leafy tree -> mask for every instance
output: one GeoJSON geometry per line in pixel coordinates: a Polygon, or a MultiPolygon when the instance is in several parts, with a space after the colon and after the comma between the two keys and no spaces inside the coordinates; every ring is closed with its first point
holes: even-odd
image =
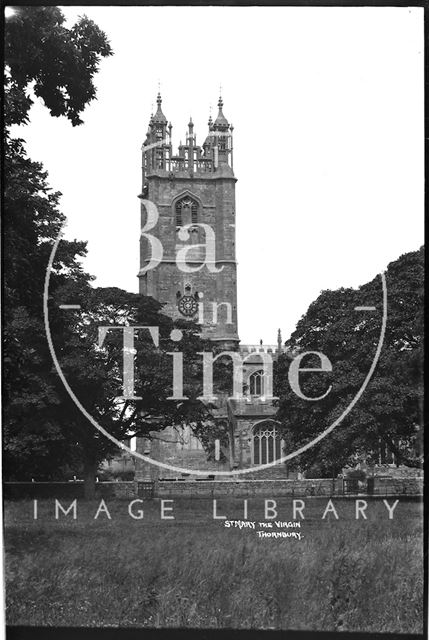
{"type": "MultiPolygon", "coordinates": [[[[184,321],[176,323],[162,313],[162,305],[152,298],[113,288],[94,288],[87,283],[71,280],[54,289],[49,300],[49,325],[56,353],[63,373],[73,392],[89,414],[119,442],[133,435],[148,435],[171,425],[191,424],[195,432],[202,437],[208,456],[212,454],[213,438],[225,435],[215,418],[211,407],[197,399],[202,393],[202,358],[197,354],[211,346],[200,338],[198,325],[184,321]],[[116,329],[108,332],[102,347],[99,346],[99,327],[147,326],[159,328],[159,348],[155,346],[147,331],[136,331],[135,393],[139,400],[123,399],[123,333],[116,329]],[[167,400],[172,394],[172,352],[178,350],[183,353],[184,369],[183,394],[189,399],[180,401],[167,400]],[[171,341],[170,335],[174,325],[181,330],[183,337],[179,343],[171,341]],[[79,304],[80,310],[59,311],[60,304],[79,304]]],[[[65,465],[84,475],[86,497],[93,497],[95,476],[100,463],[118,452],[117,445],[98,431],[79,410],[59,380],[47,350],[45,335],[37,325],[33,332],[25,314],[20,320],[25,344],[17,344],[17,350],[29,356],[22,363],[23,377],[16,382],[20,397],[10,407],[5,451],[9,469],[14,468],[18,477],[23,473],[45,477],[47,464],[56,478],[65,465]],[[40,372],[38,359],[32,364],[32,357],[42,352],[47,357],[49,368],[44,361],[40,372]],[[26,396],[22,388],[29,388],[29,378],[33,367],[35,372],[31,379],[33,385],[26,396]]],[[[215,388],[224,393],[231,385],[231,364],[221,362],[215,369],[215,388]]]]}
{"type": "MultiPolygon", "coordinates": [[[[193,424],[196,433],[200,430],[207,436],[207,428],[218,429],[211,407],[197,399],[202,393],[202,358],[197,354],[211,346],[200,338],[198,325],[184,321],[175,323],[162,313],[162,305],[150,297],[134,294],[115,288],[78,287],[74,283],[57,290],[51,301],[52,311],[73,299],[73,304],[79,304],[80,310],[64,312],[62,316],[54,315],[55,350],[59,355],[60,365],[69,385],[86,410],[117,440],[123,440],[132,435],[146,435],[172,425],[193,424]],[[155,345],[148,330],[135,330],[135,346],[134,367],[135,377],[134,394],[138,399],[124,399],[123,361],[124,355],[123,332],[116,329],[107,332],[101,346],[99,340],[100,327],[156,327],[159,332],[159,345],[155,345]],[[173,361],[171,353],[178,350],[183,354],[184,370],[183,395],[188,398],[179,401],[167,400],[172,394],[173,361]],[[183,337],[178,343],[170,338],[173,328],[181,331],[183,337]]],[[[117,445],[96,430],[81,413],[63,389],[56,419],[62,425],[63,433],[77,462],[82,460],[87,498],[93,496],[96,471],[103,460],[117,452],[117,445]]],[[[221,364],[216,370],[215,380],[216,388],[225,391],[231,380],[229,364],[221,364]]],[[[210,437],[205,447],[210,455],[210,437]]]]}
{"type": "MultiPolygon", "coordinates": [[[[66,218],[58,209],[60,192],[53,192],[47,182],[47,174],[40,163],[34,162],[27,157],[22,140],[10,137],[11,124],[23,125],[29,122],[29,112],[34,96],[40,97],[53,116],[66,116],[74,126],[81,123],[80,114],[96,94],[93,79],[101,58],[113,54],[107,38],[94,22],[83,16],[70,30],[64,26],[65,18],[58,7],[17,7],[5,26],[5,145],[4,240],[5,304],[7,312],[22,305],[31,313],[40,312],[45,271],[51,246],[66,218]]],[[[70,277],[82,277],[82,271],[78,258],[85,254],[85,243],[63,241],[59,250],[64,258],[63,273],[70,277]]]]}
{"type": "MultiPolygon", "coordinates": [[[[64,467],[83,467],[88,495],[93,494],[95,473],[100,461],[117,451],[116,445],[98,432],[81,414],[60,382],[49,352],[43,324],[42,299],[46,268],[53,243],[65,219],[58,207],[60,193],[50,190],[42,165],[27,158],[22,140],[10,138],[9,127],[13,124],[27,124],[34,96],[41,98],[53,116],[66,116],[74,126],[82,123],[80,113],[95,96],[93,78],[101,58],[112,54],[106,37],[93,22],[83,16],[70,30],[64,26],[64,17],[57,7],[20,7],[6,26],[5,117],[6,124],[5,201],[5,326],[4,331],[5,379],[5,439],[4,456],[6,477],[58,477],[64,467]]],[[[64,373],[75,394],[91,414],[119,441],[131,433],[145,434],[168,425],[191,421],[198,432],[210,433],[210,408],[200,402],[202,372],[195,354],[205,348],[194,325],[185,323],[180,346],[169,339],[172,321],[161,313],[161,306],[155,300],[113,288],[93,289],[90,285],[91,277],[83,271],[80,260],[86,253],[86,243],[62,240],[58,248],[50,283],[50,329],[64,373]],[[142,396],[140,401],[121,401],[123,345],[119,330],[110,332],[103,349],[97,346],[99,324],[106,325],[140,324],[160,327],[160,349],[156,349],[148,336],[140,335],[136,366],[136,394],[142,396]],[[184,392],[190,398],[183,402],[171,402],[171,351],[181,348],[187,368],[184,392]],[[60,302],[69,303],[73,299],[81,304],[81,312],[64,312],[59,309],[60,302]]],[[[228,379],[221,365],[217,369],[223,384],[228,379]]]]}
{"type": "MultiPolygon", "coordinates": [[[[41,165],[28,159],[21,140],[9,140],[4,170],[5,180],[4,203],[4,323],[3,327],[4,465],[6,477],[36,476],[48,479],[64,458],[66,450],[59,425],[52,421],[51,408],[58,403],[57,381],[51,372],[52,361],[48,348],[43,321],[43,292],[46,269],[53,242],[65,220],[58,208],[59,193],[52,192],[47,183],[47,176],[41,165]]],[[[58,249],[58,258],[51,280],[53,291],[70,280],[85,286],[91,278],[83,271],[79,258],[86,254],[85,242],[63,240],[58,249]]]]}
{"type": "Polygon", "coordinates": [[[100,58],[112,55],[112,51],[106,36],[93,21],[83,15],[70,29],[64,26],[65,18],[59,7],[42,7],[17,7],[14,14],[5,22],[5,125],[26,123],[29,119],[28,113],[33,102],[30,86],[36,96],[42,99],[52,116],[66,116],[74,126],[82,123],[80,116],[85,107],[96,97],[96,90],[92,80],[98,69],[100,58]]]}
{"type": "MultiPolygon", "coordinates": [[[[112,53],[106,37],[93,22],[83,17],[70,29],[64,27],[64,16],[57,7],[19,7],[6,22],[5,30],[4,177],[4,308],[3,343],[4,371],[4,465],[6,477],[17,477],[28,472],[50,477],[50,469],[57,469],[67,451],[59,424],[53,420],[52,409],[60,403],[57,379],[52,376],[52,365],[43,325],[42,307],[45,272],[52,245],[65,219],[58,207],[60,193],[50,190],[42,165],[29,159],[26,154],[23,140],[10,137],[10,126],[29,122],[29,111],[35,95],[42,99],[53,116],[65,115],[74,125],[81,124],[80,113],[96,95],[92,80],[100,59],[112,53]]],[[[71,280],[84,285],[91,279],[83,270],[80,261],[86,252],[85,242],[62,241],[58,251],[58,260],[51,279],[51,291],[71,280]]]]}
{"type": "MultiPolygon", "coordinates": [[[[27,157],[22,140],[10,137],[10,124],[24,125],[29,121],[29,110],[33,102],[33,93],[42,99],[52,115],[66,117],[75,125],[81,124],[80,114],[89,102],[95,98],[94,76],[101,58],[112,54],[107,38],[94,22],[83,16],[70,30],[64,26],[65,18],[58,7],[17,7],[13,16],[5,22],[5,135],[4,248],[5,300],[6,314],[23,305],[31,314],[40,314],[45,271],[51,247],[66,217],[57,209],[61,192],[53,192],[47,181],[47,174],[40,163],[34,162],[27,157]]],[[[86,254],[85,243],[63,241],[59,250],[63,260],[60,282],[65,278],[82,277],[83,272],[78,258],[86,254]]]]}
{"type": "MultiPolygon", "coordinates": [[[[422,458],[416,450],[417,425],[422,425],[423,294],[424,258],[423,246],[420,250],[406,254],[389,264],[386,275],[388,294],[388,316],[386,332],[379,362],[370,383],[356,405],[339,426],[317,445],[311,448],[293,463],[307,469],[317,463],[322,467],[324,475],[337,474],[346,464],[365,459],[369,462],[375,462],[380,440],[395,454],[398,464],[421,466],[422,458]]],[[[350,404],[363,382],[374,358],[381,328],[382,294],[379,276],[357,289],[340,289],[336,291],[323,291],[299,322],[287,345],[293,354],[316,350],[326,355],[332,363],[333,371],[321,373],[303,372],[299,375],[301,389],[305,396],[315,398],[323,396],[332,387],[322,400],[310,401],[299,398],[290,387],[288,377],[292,358],[284,356],[277,362],[275,379],[276,393],[280,398],[278,416],[284,427],[287,450],[293,450],[308,442],[330,425],[350,404]],[[376,306],[376,312],[355,312],[356,306],[376,306]]],[[[318,356],[306,355],[300,366],[321,368],[318,356]]]]}

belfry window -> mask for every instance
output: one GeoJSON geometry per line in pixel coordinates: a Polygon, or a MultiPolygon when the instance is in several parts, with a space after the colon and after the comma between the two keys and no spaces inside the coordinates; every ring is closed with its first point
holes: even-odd
{"type": "Polygon", "coordinates": [[[179,227],[184,226],[190,224],[198,224],[198,206],[197,202],[190,197],[186,196],[176,202],[175,206],[176,222],[176,226],[179,227]]]}
{"type": "Polygon", "coordinates": [[[175,209],[176,217],[176,226],[180,227],[181,225],[182,227],[182,216],[180,202],[177,202],[176,205],[175,209]]]}
{"type": "Polygon", "coordinates": [[[192,207],[191,208],[192,222],[193,224],[197,224],[198,221],[197,212],[198,209],[196,203],[193,203],[192,207]]]}
{"type": "Polygon", "coordinates": [[[270,422],[266,422],[255,426],[253,432],[253,464],[257,465],[270,463],[281,458],[282,452],[282,439],[275,423],[270,422]]]}

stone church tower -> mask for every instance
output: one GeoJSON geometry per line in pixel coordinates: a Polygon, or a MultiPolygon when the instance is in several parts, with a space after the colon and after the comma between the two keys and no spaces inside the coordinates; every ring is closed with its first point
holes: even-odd
{"type": "Polygon", "coordinates": [[[189,123],[185,144],[180,143],[178,153],[174,156],[171,139],[172,127],[162,111],[162,99],[158,93],[156,113],[150,119],[146,140],[142,147],[142,229],[148,218],[144,200],[152,201],[158,209],[159,221],[149,233],[161,240],[163,251],[162,260],[155,269],[146,270],[153,252],[145,236],[140,240],[140,256],[139,289],[142,294],[149,295],[166,304],[163,311],[174,318],[191,319],[202,324],[202,336],[218,343],[224,349],[236,350],[239,342],[237,331],[237,282],[235,248],[235,181],[233,163],[232,127],[222,113],[223,101],[219,99],[219,112],[215,121],[209,120],[209,131],[203,146],[197,146],[192,118],[189,123]]]}
{"type": "MultiPolygon", "coordinates": [[[[277,345],[240,345],[237,328],[237,269],[235,253],[235,178],[233,170],[233,129],[223,113],[223,100],[219,97],[217,118],[208,120],[208,133],[202,147],[197,145],[192,118],[189,123],[185,141],[174,155],[172,145],[172,126],[163,113],[161,97],[158,93],[156,113],[151,116],[145,142],[142,147],[141,223],[139,287],[140,293],[151,296],[165,304],[163,311],[174,318],[195,320],[202,326],[202,335],[217,344],[221,350],[238,352],[243,361],[243,382],[247,391],[245,397],[234,399],[222,398],[215,412],[217,420],[228,426],[229,446],[217,447],[217,456],[209,460],[206,452],[187,424],[180,433],[176,427],[169,427],[161,433],[153,432],[149,438],[137,438],[137,450],[154,459],[177,468],[207,470],[208,477],[216,471],[228,474],[237,469],[247,469],[274,462],[281,457],[283,444],[274,416],[276,412],[269,391],[272,374],[267,374],[261,363],[265,356],[274,361],[283,350],[280,329],[277,345]],[[157,263],[155,268],[148,268],[155,253],[157,263]]],[[[183,479],[193,474],[177,472],[136,460],[136,480],[183,479]]],[[[285,464],[265,469],[265,477],[285,477],[287,470],[285,464]]]]}

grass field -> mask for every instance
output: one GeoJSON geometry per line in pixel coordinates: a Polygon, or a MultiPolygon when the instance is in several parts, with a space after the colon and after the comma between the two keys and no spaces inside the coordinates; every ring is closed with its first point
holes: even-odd
{"type": "MultiPolygon", "coordinates": [[[[422,504],[400,500],[391,521],[381,500],[368,502],[367,520],[355,520],[355,501],[333,499],[340,519],[335,520],[332,514],[321,520],[328,499],[310,498],[305,500],[305,517],[299,530],[304,538],[259,538],[255,530],[226,528],[222,520],[213,520],[213,501],[206,499],[175,499],[174,507],[175,520],[160,520],[160,500],[144,502],[144,519],[134,520],[128,515],[128,501],[106,501],[112,520],[103,513],[94,521],[98,503],[78,502],[76,521],[70,514],[55,521],[53,500],[39,501],[38,520],[33,520],[33,505],[31,500],[5,503],[7,623],[30,625],[260,628],[422,633],[423,570],[422,555],[422,504]]],[[[231,519],[243,519],[243,499],[218,499],[217,511],[231,519]]],[[[264,502],[261,497],[248,500],[248,519],[258,522],[264,519],[264,502]]],[[[291,499],[278,498],[278,521],[290,521],[292,517],[291,499]]],[[[61,500],[65,507],[71,500],[61,500]]]]}

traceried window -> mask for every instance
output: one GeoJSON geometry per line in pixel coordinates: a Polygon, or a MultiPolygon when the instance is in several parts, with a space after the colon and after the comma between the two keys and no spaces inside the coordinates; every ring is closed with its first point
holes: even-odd
{"type": "Polygon", "coordinates": [[[251,396],[259,396],[263,395],[264,391],[264,370],[259,370],[252,373],[249,377],[249,392],[251,396]]]}
{"type": "Polygon", "coordinates": [[[257,465],[270,463],[281,458],[282,452],[282,438],[276,427],[276,424],[272,422],[264,422],[254,427],[253,436],[253,461],[254,465],[257,465]]]}
{"type": "Polygon", "coordinates": [[[197,202],[190,197],[186,195],[185,197],[177,201],[175,206],[176,222],[176,226],[179,227],[184,226],[188,224],[197,224],[198,220],[198,206],[197,202]]]}

